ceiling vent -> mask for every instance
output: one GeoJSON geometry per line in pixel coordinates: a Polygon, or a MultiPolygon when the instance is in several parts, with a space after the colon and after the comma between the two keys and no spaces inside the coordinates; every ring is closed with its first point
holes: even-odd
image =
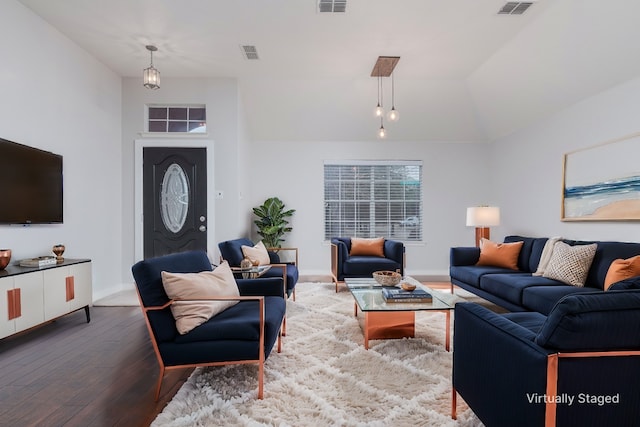
{"type": "Polygon", "coordinates": [[[321,13],[342,13],[346,12],[346,6],[347,0],[318,0],[318,11],[321,13]]]}
{"type": "Polygon", "coordinates": [[[534,3],[530,2],[508,2],[499,10],[498,14],[507,15],[521,15],[534,3]]]}
{"type": "Polygon", "coordinates": [[[245,59],[252,60],[258,60],[259,58],[256,47],[252,45],[241,45],[241,49],[245,58],[245,59]]]}

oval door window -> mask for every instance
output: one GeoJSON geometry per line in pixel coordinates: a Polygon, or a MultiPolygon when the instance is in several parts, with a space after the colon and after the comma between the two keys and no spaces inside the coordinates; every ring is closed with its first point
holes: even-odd
{"type": "Polygon", "coordinates": [[[165,227],[170,231],[177,234],[183,227],[187,218],[187,214],[189,206],[189,185],[187,177],[183,169],[177,164],[173,162],[167,169],[164,175],[161,189],[160,202],[161,217],[165,227]]]}

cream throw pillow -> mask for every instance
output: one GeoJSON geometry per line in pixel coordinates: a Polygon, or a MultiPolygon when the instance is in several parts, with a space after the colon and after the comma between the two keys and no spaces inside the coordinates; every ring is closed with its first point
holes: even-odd
{"type": "Polygon", "coordinates": [[[270,258],[267,250],[263,242],[261,241],[252,247],[243,245],[241,247],[244,257],[249,258],[255,265],[255,261],[258,261],[259,265],[266,265],[270,264],[270,258]]]}
{"type": "Polygon", "coordinates": [[[580,245],[571,246],[563,242],[559,241],[554,245],[553,252],[545,271],[543,277],[554,279],[573,286],[583,287],[598,244],[580,245]]]}
{"type": "Polygon", "coordinates": [[[543,249],[537,270],[531,275],[536,276],[543,276],[544,273],[551,258],[555,244],[555,243],[563,239],[561,237],[552,237],[547,240],[543,249]]]}
{"type": "MultiPolygon", "coordinates": [[[[205,271],[197,273],[172,273],[164,271],[161,272],[164,289],[170,299],[179,300],[193,300],[220,297],[238,297],[239,293],[237,285],[227,261],[223,261],[223,263],[212,271],[205,271]]],[[[201,300],[197,301],[176,301],[170,306],[179,333],[183,335],[230,307],[238,303],[238,300],[222,301],[210,301],[201,300]]]]}

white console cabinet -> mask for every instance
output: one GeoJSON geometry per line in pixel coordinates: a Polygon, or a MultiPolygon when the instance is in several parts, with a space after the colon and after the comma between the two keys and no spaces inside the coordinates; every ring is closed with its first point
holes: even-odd
{"type": "Polygon", "coordinates": [[[85,309],[86,319],[90,321],[89,307],[92,302],[92,265],[90,260],[77,260],[69,259],[60,264],[39,268],[27,268],[15,266],[11,266],[4,270],[0,271],[0,338],[17,333],[80,309],[85,309]]]}

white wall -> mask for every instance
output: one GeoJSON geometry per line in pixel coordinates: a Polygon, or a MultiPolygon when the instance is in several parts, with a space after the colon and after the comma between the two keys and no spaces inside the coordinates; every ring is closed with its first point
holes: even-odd
{"type": "Polygon", "coordinates": [[[93,288],[94,300],[109,292],[114,283],[119,283],[121,241],[120,188],[121,155],[120,150],[120,78],[92,57],[16,1],[2,1],[0,5],[0,23],[5,39],[0,45],[0,137],[63,155],[64,171],[64,225],[0,226],[0,247],[13,249],[12,262],[37,256],[52,255],[51,248],[56,243],[66,244],[65,258],[91,258],[93,262],[93,288]]]}
{"type": "MultiPolygon", "coordinates": [[[[499,140],[492,147],[492,185],[497,203],[502,207],[502,219],[501,236],[508,234],[519,234],[531,236],[549,236],[558,235],[575,239],[600,240],[640,241],[640,222],[561,222],[563,156],[566,152],[595,145],[640,131],[640,77],[584,100],[535,125],[499,140]]],[[[614,163],[617,159],[602,159],[603,162],[614,163]]]]}
{"type": "MultiPolygon", "coordinates": [[[[144,134],[145,104],[205,104],[207,109],[207,138],[213,141],[215,168],[207,171],[214,174],[215,188],[208,188],[208,197],[215,200],[215,212],[209,212],[209,229],[213,228],[213,233],[209,234],[209,252],[212,259],[218,259],[217,242],[234,238],[246,231],[246,225],[239,220],[239,209],[242,177],[239,176],[243,162],[241,157],[245,155],[242,146],[246,145],[246,134],[239,116],[242,111],[239,105],[237,84],[235,79],[201,79],[163,78],[161,88],[157,90],[149,90],[142,86],[141,78],[124,78],[122,85],[122,191],[123,201],[121,215],[123,219],[122,235],[123,245],[121,256],[122,264],[122,283],[133,284],[130,268],[136,261],[134,251],[134,140],[147,138],[156,139],[160,137],[156,134],[144,134]],[[216,190],[222,191],[224,195],[222,199],[214,199],[216,190]]],[[[177,139],[185,139],[182,135],[177,139]]]]}
{"type": "MultiPolygon", "coordinates": [[[[487,165],[489,158],[487,145],[480,143],[454,143],[404,142],[371,140],[367,142],[253,142],[251,151],[252,190],[250,196],[251,206],[259,206],[267,197],[278,196],[288,209],[297,209],[291,221],[293,231],[286,236],[285,246],[299,247],[300,269],[302,275],[330,275],[330,246],[324,240],[324,204],[323,169],[324,161],[337,159],[372,160],[378,159],[423,160],[424,241],[406,244],[407,274],[440,276],[448,275],[449,257],[449,247],[462,245],[467,246],[474,244],[474,230],[465,226],[466,207],[493,203],[488,184],[489,171],[487,165]]],[[[252,237],[257,240],[254,227],[252,237]]]]}

